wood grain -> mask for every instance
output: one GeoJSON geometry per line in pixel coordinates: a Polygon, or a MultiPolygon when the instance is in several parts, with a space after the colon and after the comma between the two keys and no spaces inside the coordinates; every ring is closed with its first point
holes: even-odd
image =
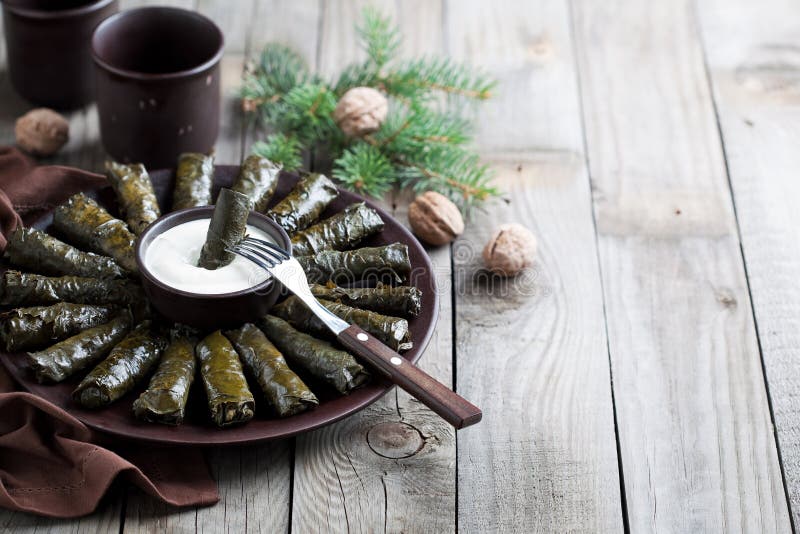
{"type": "Polygon", "coordinates": [[[724,1],[709,0],[697,3],[708,69],[712,84],[739,224],[740,234],[772,405],[786,483],[795,525],[800,521],[800,405],[797,400],[800,389],[800,361],[797,356],[800,345],[800,260],[800,215],[796,206],[800,191],[797,173],[800,168],[800,66],[800,5],[793,1],[775,0],[753,3],[737,0],[724,1]]]}
{"type": "MultiPolygon", "coordinates": [[[[243,532],[249,529],[266,532],[287,532],[289,523],[291,467],[291,453],[289,441],[278,441],[270,444],[243,448],[230,448],[209,451],[208,460],[220,493],[220,503],[212,507],[184,510],[171,509],[138,492],[133,492],[128,502],[125,527],[128,532],[155,532],[165,530],[192,532],[243,532]]],[[[235,92],[239,85],[252,28],[259,24],[260,20],[254,17],[255,2],[242,2],[239,10],[232,14],[229,0],[200,0],[196,8],[219,25],[226,37],[226,46],[222,64],[223,119],[216,151],[218,163],[239,162],[243,148],[245,131],[235,92]]]]}
{"type": "MultiPolygon", "coordinates": [[[[213,451],[209,460],[220,480],[221,504],[198,512],[198,530],[217,532],[222,529],[229,531],[285,532],[290,531],[294,440],[290,439],[248,448],[213,451]]],[[[266,42],[284,42],[304,54],[315,53],[317,40],[316,23],[320,6],[317,1],[302,0],[298,1],[254,2],[247,25],[243,59],[246,61],[256,57],[266,42]],[[302,32],[297,32],[296,28],[308,28],[302,32]]],[[[232,83],[226,91],[227,111],[232,128],[224,135],[227,139],[239,132],[240,140],[238,151],[239,158],[243,158],[249,151],[251,143],[263,133],[256,130],[242,118],[235,90],[239,85],[241,70],[237,63],[238,76],[228,76],[232,83]]],[[[230,10],[230,3],[223,0],[216,2],[219,10],[230,10]]],[[[228,149],[229,159],[238,153],[235,149],[228,149]]],[[[234,20],[241,20],[241,14],[237,13],[234,20]]],[[[220,151],[219,161],[224,157],[220,151]]]]}
{"type": "Polygon", "coordinates": [[[244,145],[245,122],[241,110],[241,102],[237,95],[245,65],[256,7],[256,0],[238,0],[236,9],[231,9],[230,3],[218,0],[198,0],[196,8],[199,12],[207,16],[219,26],[225,37],[224,54],[220,64],[221,72],[221,116],[219,137],[215,149],[215,163],[238,165],[242,160],[244,145]]]}
{"type": "MultiPolygon", "coordinates": [[[[455,530],[455,432],[447,423],[404,392],[396,388],[365,410],[339,423],[297,438],[292,526],[296,532],[450,532],[455,530]]],[[[450,249],[443,247],[429,250],[440,290],[439,322],[427,350],[418,364],[444,384],[451,384],[452,324],[450,289],[450,249]]],[[[394,216],[403,216],[399,209],[394,216]]]]}
{"type": "MultiPolygon", "coordinates": [[[[19,512],[13,512],[0,508],[0,532],[15,532],[24,533],[43,532],[86,533],[118,531],[120,527],[120,515],[124,499],[123,492],[118,488],[111,491],[92,515],[83,518],[71,520],[56,520],[19,512]]],[[[5,38],[0,40],[0,117],[0,145],[11,145],[15,144],[14,123],[18,117],[33,107],[18,96],[11,87],[7,74],[5,46],[5,38]]],[[[97,128],[96,123],[86,119],[90,112],[84,111],[69,113],[71,140],[58,156],[49,159],[54,163],[77,161],[87,161],[93,157],[94,152],[89,142],[88,150],[81,143],[96,137],[97,128]]],[[[2,34],[2,13],[0,13],[0,34],[2,34]]]]}
{"type": "Polygon", "coordinates": [[[100,534],[110,532],[120,532],[120,517],[122,498],[119,491],[112,491],[93,514],[79,519],[63,520],[46,518],[24,513],[0,509],[0,532],[31,534],[51,533],[66,534],[100,534]]]}
{"type": "MultiPolygon", "coordinates": [[[[455,433],[449,425],[404,392],[396,389],[367,409],[337,424],[297,438],[292,528],[298,532],[386,532],[449,532],[455,530],[455,433]]],[[[362,57],[351,29],[366,2],[325,3],[320,46],[319,70],[331,75],[347,63],[362,57]]],[[[450,251],[445,248],[429,249],[440,291],[439,324],[419,366],[449,386],[452,372],[452,320],[450,294],[450,251]]],[[[439,2],[378,2],[377,8],[395,18],[407,38],[404,53],[438,53],[441,49],[441,11],[439,2]]],[[[395,216],[404,220],[408,197],[387,199],[384,204],[395,216]]]]}
{"type": "MultiPolygon", "coordinates": [[[[627,0],[438,1],[206,0],[122,0],[122,8],[165,3],[206,12],[226,33],[226,52],[222,62],[223,110],[217,162],[236,164],[265,133],[242,121],[234,93],[245,61],[272,40],[288,44],[330,78],[346,63],[361,58],[352,29],[366,3],[396,17],[406,38],[403,55],[443,54],[481,66],[500,80],[495,97],[479,109],[475,144],[493,164],[511,204],[498,203],[477,214],[454,247],[429,249],[442,293],[438,328],[420,365],[436,377],[484,409],[484,422],[457,435],[435,414],[398,389],[356,416],[296,439],[263,446],[209,451],[209,460],[223,500],[206,509],[171,510],[134,489],[112,492],[93,516],[61,522],[0,510],[0,532],[118,532],[124,510],[126,531],[408,532],[577,531],[789,531],[791,527],[764,381],[766,372],[789,497],[800,520],[800,440],[797,349],[800,345],[800,274],[798,186],[800,7],[788,0],[709,0],[644,3],[627,0]],[[480,249],[495,224],[514,221],[530,227],[540,239],[537,264],[513,282],[494,279],[481,269],[480,249]],[[625,501],[621,500],[609,358],[612,366],[625,501]]],[[[43,161],[100,170],[103,160],[95,106],[68,114],[72,139],[58,156],[43,161]]],[[[31,107],[13,92],[6,77],[4,42],[0,38],[0,144],[12,144],[14,120],[31,107]]],[[[410,194],[391,193],[383,205],[404,221],[410,194]]]]}
{"type": "Polygon", "coordinates": [[[572,2],[589,164],[593,187],[626,500],[631,531],[695,532],[700,531],[788,532],[790,528],[728,183],[691,2],[645,3],[624,0],[601,2],[577,0],[572,2]]]}
{"type": "MultiPolygon", "coordinates": [[[[266,43],[279,43],[288,46],[297,52],[306,62],[310,69],[314,69],[317,59],[319,26],[324,3],[319,0],[273,0],[268,2],[256,0],[251,28],[246,51],[249,60],[256,59],[266,43]]],[[[265,137],[269,132],[265,130],[251,118],[246,121],[242,156],[249,154],[253,143],[265,137]]]]}
{"type": "Polygon", "coordinates": [[[478,213],[454,247],[456,306],[457,391],[485,410],[482,423],[458,433],[458,528],[465,532],[609,532],[622,530],[622,522],[609,371],[588,177],[582,151],[582,136],[568,13],[563,1],[526,2],[448,2],[446,32],[449,56],[484,68],[499,79],[497,100],[487,104],[475,144],[490,148],[498,181],[510,203],[497,202],[484,213],[478,213]],[[531,229],[540,241],[535,267],[511,280],[496,279],[483,270],[481,251],[496,225],[514,221],[531,229]]]}

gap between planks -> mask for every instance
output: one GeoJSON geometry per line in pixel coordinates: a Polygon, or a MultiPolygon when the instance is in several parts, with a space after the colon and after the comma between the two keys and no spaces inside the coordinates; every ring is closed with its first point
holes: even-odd
{"type": "Polygon", "coordinates": [[[501,80],[496,98],[483,105],[475,142],[495,164],[511,203],[491,206],[487,213],[480,213],[455,245],[458,390],[485,409],[482,425],[460,432],[458,442],[459,529],[469,532],[488,531],[546,532],[553,531],[618,531],[623,529],[606,336],[588,176],[585,161],[569,16],[565,2],[543,0],[522,5],[514,2],[448,2],[446,30],[449,57],[487,69],[501,80]],[[535,268],[517,279],[503,280],[485,275],[480,252],[492,229],[502,222],[518,222],[530,228],[540,241],[535,268]]]}
{"type": "Polygon", "coordinates": [[[800,441],[796,430],[800,413],[795,399],[800,388],[797,349],[800,344],[800,294],[795,283],[800,274],[800,255],[796,246],[800,224],[794,204],[800,193],[797,185],[796,170],[800,164],[795,147],[800,140],[797,109],[798,17],[800,13],[796,2],[772,0],[755,5],[736,0],[725,3],[709,0],[696,4],[699,31],[704,45],[706,73],[714,94],[716,118],[726,157],[728,179],[733,198],[753,313],[767,386],[768,397],[793,530],[800,516],[800,441]]]}

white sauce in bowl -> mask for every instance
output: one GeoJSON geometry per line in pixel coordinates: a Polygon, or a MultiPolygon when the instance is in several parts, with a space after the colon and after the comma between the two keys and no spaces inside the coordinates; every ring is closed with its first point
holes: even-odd
{"type": "MultiPolygon", "coordinates": [[[[177,225],[154,238],[146,250],[144,261],[146,267],[154,277],[164,284],[176,289],[199,294],[220,294],[245,290],[263,282],[270,277],[269,273],[243,257],[237,255],[231,263],[215,270],[210,270],[197,266],[202,247],[205,242],[211,219],[199,219],[177,225]]],[[[247,235],[276,243],[269,234],[251,225],[247,225],[247,235]]]]}

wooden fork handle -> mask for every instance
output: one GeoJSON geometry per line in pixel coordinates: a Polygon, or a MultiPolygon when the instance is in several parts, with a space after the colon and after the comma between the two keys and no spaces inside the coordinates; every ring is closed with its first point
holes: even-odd
{"type": "Polygon", "coordinates": [[[356,325],[352,325],[338,335],[338,339],[343,345],[390,379],[394,383],[412,395],[458,429],[477,423],[483,418],[481,410],[386,346],[356,325]]]}

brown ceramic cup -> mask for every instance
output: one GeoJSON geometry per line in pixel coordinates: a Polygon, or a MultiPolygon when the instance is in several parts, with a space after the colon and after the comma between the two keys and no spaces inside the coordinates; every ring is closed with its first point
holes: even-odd
{"type": "Polygon", "coordinates": [[[7,49],[9,77],[13,87],[21,96],[34,104],[59,109],[76,109],[92,101],[94,97],[94,74],[90,51],[90,42],[93,31],[100,22],[118,10],[118,0],[3,0],[3,23],[7,49]]]}
{"type": "Polygon", "coordinates": [[[97,27],[91,42],[92,56],[96,65],[97,100],[102,142],[110,156],[121,162],[140,162],[151,168],[174,167],[180,152],[212,152],[219,130],[220,104],[220,76],[219,63],[223,50],[224,40],[222,32],[211,20],[195,12],[171,7],[145,7],[121,12],[107,19],[97,27]]]}
{"type": "MultiPolygon", "coordinates": [[[[154,222],[139,236],[135,251],[143,288],[153,307],[170,320],[206,330],[239,325],[246,322],[253,322],[267,314],[278,298],[281,292],[281,286],[270,279],[243,291],[211,295],[194,293],[173,288],[158,280],[147,267],[145,260],[148,247],[158,235],[182,223],[200,219],[210,219],[213,212],[214,206],[183,209],[163,216],[154,222]]],[[[291,241],[286,232],[271,219],[257,212],[251,212],[247,223],[260,229],[272,237],[276,243],[286,250],[291,250],[291,241]]]]}

